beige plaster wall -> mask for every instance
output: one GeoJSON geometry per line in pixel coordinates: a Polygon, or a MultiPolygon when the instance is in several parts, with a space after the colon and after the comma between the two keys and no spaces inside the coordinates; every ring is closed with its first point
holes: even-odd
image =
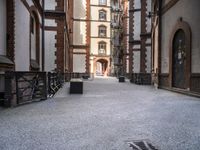
{"type": "Polygon", "coordinates": [[[183,21],[185,21],[190,25],[192,34],[192,47],[191,51],[192,59],[191,65],[192,73],[200,73],[200,47],[200,30],[199,26],[200,18],[200,12],[199,8],[200,4],[200,1],[194,0],[180,0],[179,2],[163,15],[162,22],[162,58],[161,56],[162,61],[160,62],[162,62],[161,67],[162,65],[161,72],[164,73],[169,73],[169,48],[170,36],[172,32],[172,31],[176,24],[178,19],[181,17],[183,18],[183,21]]]}

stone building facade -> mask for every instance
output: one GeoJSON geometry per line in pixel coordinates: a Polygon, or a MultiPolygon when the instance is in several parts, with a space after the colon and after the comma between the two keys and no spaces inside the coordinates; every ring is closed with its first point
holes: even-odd
{"type": "Polygon", "coordinates": [[[160,87],[166,88],[172,90],[178,91],[186,93],[200,94],[200,46],[199,47],[200,32],[198,23],[200,20],[200,12],[199,10],[200,2],[195,0],[163,0],[161,1],[155,0],[152,1],[153,23],[152,36],[153,42],[152,46],[153,50],[153,68],[156,79],[155,82],[160,87]]]}
{"type": "Polygon", "coordinates": [[[72,32],[71,39],[72,39],[71,44],[71,50],[70,61],[72,62],[70,70],[72,72],[89,72],[89,5],[90,5],[88,1],[84,0],[73,0],[73,4],[71,10],[71,20],[70,31],[72,32]]]}
{"type": "Polygon", "coordinates": [[[148,16],[148,12],[152,11],[151,10],[151,1],[147,0],[130,0],[129,3],[129,72],[131,76],[132,74],[132,82],[136,83],[139,82],[139,84],[150,84],[151,74],[151,20],[148,16]]]}
{"type": "Polygon", "coordinates": [[[129,54],[129,29],[130,31],[129,24],[129,12],[130,8],[128,7],[130,7],[129,2],[131,1],[127,0],[123,0],[121,3],[123,12],[122,16],[123,32],[123,70],[124,74],[128,76],[129,78],[129,57],[130,59],[129,54]]]}
{"type": "Polygon", "coordinates": [[[73,62],[71,66],[70,71],[75,72],[81,72],[92,73],[101,75],[105,75],[109,74],[110,70],[110,13],[110,0],[73,0],[73,10],[70,11],[73,12],[71,21],[74,22],[70,24],[70,29],[73,33],[72,34],[71,56],[70,57],[71,62],[73,62]]]}
{"type": "Polygon", "coordinates": [[[4,90],[4,86],[5,80],[3,74],[7,71],[21,71],[26,72],[33,71],[37,72],[44,71],[58,71],[65,72],[70,67],[68,62],[69,58],[69,37],[67,25],[66,21],[68,16],[66,14],[68,10],[67,5],[67,0],[25,0],[0,0],[0,24],[1,22],[0,31],[0,95],[4,90]]]}
{"type": "Polygon", "coordinates": [[[44,10],[45,16],[45,66],[45,71],[56,71],[65,72],[69,70],[69,61],[68,63],[69,57],[69,47],[70,43],[68,26],[67,21],[69,4],[69,0],[58,0],[60,1],[54,0],[50,0],[45,2],[45,12],[44,10]]]}
{"type": "Polygon", "coordinates": [[[1,40],[0,47],[0,52],[2,63],[0,60],[0,69],[3,70],[12,69],[16,71],[48,71],[59,70],[63,72],[68,68],[66,61],[68,56],[69,43],[68,38],[68,32],[65,32],[66,24],[66,12],[67,8],[65,8],[67,0],[59,0],[61,1],[52,0],[47,2],[44,0],[12,0],[8,1],[4,0],[1,0],[0,18],[2,26],[0,28],[1,32],[0,36],[1,40]]]}
{"type": "MultiPolygon", "coordinates": [[[[3,58],[11,60],[13,64],[11,69],[18,71],[41,70],[43,69],[43,62],[44,56],[43,58],[44,51],[42,48],[42,16],[43,12],[42,7],[42,2],[40,1],[10,0],[11,1],[1,0],[1,22],[4,26],[1,26],[2,33],[1,38],[1,44],[0,52],[3,58]]],[[[7,69],[8,65],[4,64],[7,69]]],[[[1,65],[5,62],[1,62],[0,61],[1,65]]],[[[2,66],[1,69],[4,70],[2,66]]]]}
{"type": "Polygon", "coordinates": [[[90,72],[95,74],[98,75],[106,75],[110,74],[110,57],[111,53],[110,40],[111,33],[110,32],[110,22],[111,18],[110,13],[110,0],[91,0],[90,3],[90,17],[91,15],[90,22],[90,48],[90,72]]]}

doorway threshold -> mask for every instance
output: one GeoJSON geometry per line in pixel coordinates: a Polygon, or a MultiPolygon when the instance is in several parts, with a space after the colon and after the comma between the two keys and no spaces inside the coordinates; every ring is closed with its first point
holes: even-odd
{"type": "Polygon", "coordinates": [[[163,89],[174,92],[186,95],[195,97],[200,98],[200,93],[193,92],[186,89],[182,89],[173,87],[172,88],[166,87],[161,87],[159,88],[163,89]]]}

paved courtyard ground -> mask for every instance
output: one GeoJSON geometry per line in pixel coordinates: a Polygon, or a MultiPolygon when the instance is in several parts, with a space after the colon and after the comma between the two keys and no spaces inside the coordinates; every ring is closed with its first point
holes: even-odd
{"type": "Polygon", "coordinates": [[[30,104],[10,109],[6,109],[0,110],[0,150],[87,150],[131,150],[127,141],[146,139],[150,141],[161,150],[200,150],[200,99],[179,94],[163,90],[157,90],[152,87],[135,85],[128,82],[119,84],[116,78],[99,78],[92,81],[84,81],[84,95],[69,95],[68,90],[69,84],[67,84],[58,92],[54,98],[44,101],[30,104]]]}

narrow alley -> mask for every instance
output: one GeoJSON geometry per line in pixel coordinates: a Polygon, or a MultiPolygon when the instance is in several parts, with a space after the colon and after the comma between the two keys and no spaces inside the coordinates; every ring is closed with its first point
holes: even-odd
{"type": "Polygon", "coordinates": [[[53,150],[133,150],[128,143],[135,140],[141,140],[145,139],[151,142],[158,150],[180,150],[185,149],[192,150],[196,150],[200,149],[200,132],[199,128],[200,124],[200,110],[200,102],[198,98],[191,97],[163,90],[157,90],[151,86],[141,86],[132,84],[128,82],[123,83],[119,83],[117,79],[109,77],[103,78],[98,77],[92,81],[84,81],[84,94],[79,95],[73,94],[68,94],[69,87],[69,83],[66,83],[63,88],[59,90],[53,98],[37,103],[33,103],[13,108],[0,110],[0,150],[45,150],[43,149],[53,150]]]}

